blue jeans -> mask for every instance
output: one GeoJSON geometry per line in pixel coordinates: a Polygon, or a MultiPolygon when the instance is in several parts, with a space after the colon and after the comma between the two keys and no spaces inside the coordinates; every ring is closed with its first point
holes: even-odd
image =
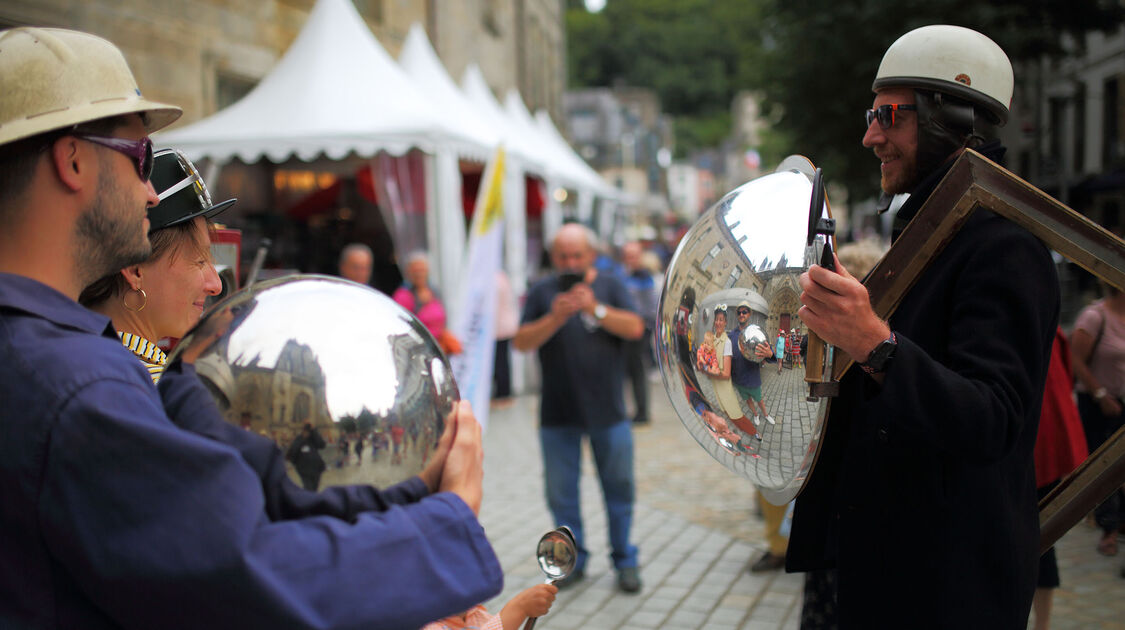
{"type": "Polygon", "coordinates": [[[588,429],[580,427],[540,427],[540,439],[544,462],[546,499],[556,523],[568,526],[574,533],[579,549],[575,570],[584,569],[588,553],[585,547],[580,509],[579,486],[582,436],[589,437],[606,505],[612,563],[616,569],[638,566],[638,549],[629,543],[635,493],[633,458],[633,440],[631,422],[624,420],[611,426],[588,429]]]}

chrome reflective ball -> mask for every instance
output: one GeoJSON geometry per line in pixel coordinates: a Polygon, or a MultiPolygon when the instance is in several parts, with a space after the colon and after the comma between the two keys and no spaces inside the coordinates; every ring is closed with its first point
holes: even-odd
{"type": "Polygon", "coordinates": [[[334,277],[304,275],[258,283],[219,302],[179,344],[169,360],[191,348],[206,347],[195,361],[196,371],[211,392],[228,422],[272,439],[286,455],[288,472],[295,483],[319,486],[354,484],[391,485],[418,474],[436,447],[447,417],[459,396],[450,366],[432,336],[412,314],[375,289],[334,277]]]}
{"type": "Polygon", "coordinates": [[[757,356],[755,350],[758,345],[767,343],[766,335],[759,325],[752,324],[741,330],[738,336],[738,349],[744,358],[755,363],[761,364],[763,359],[757,356]]]}
{"type": "Polygon", "coordinates": [[[813,467],[828,402],[823,398],[811,398],[806,374],[817,374],[777,356],[761,361],[754,354],[755,342],[772,343],[765,331],[799,326],[800,291],[799,276],[822,256],[828,238],[809,227],[829,216],[827,204],[814,210],[813,168],[807,159],[796,155],[784,161],[777,171],[751,181],[729,193],[703,215],[683,237],[668,268],[659,308],[657,345],[659,365],[673,407],[688,433],[718,462],[755,484],[766,500],[783,505],[799,492],[813,467]],[[709,364],[711,352],[699,352],[706,338],[732,333],[738,325],[738,350],[731,349],[731,376],[726,379],[709,364]],[[751,312],[719,331],[710,313],[723,306],[745,306],[751,312]]]}

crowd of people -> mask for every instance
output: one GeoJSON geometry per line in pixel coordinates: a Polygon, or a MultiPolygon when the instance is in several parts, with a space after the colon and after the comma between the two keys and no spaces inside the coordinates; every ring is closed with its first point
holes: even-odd
{"type": "MultiPolygon", "coordinates": [[[[176,149],[154,151],[148,135],[176,120],[180,108],[144,99],[118,48],[99,37],[60,29],[18,28],[0,32],[0,304],[0,426],[0,497],[0,627],[200,627],[513,627],[548,611],[558,590],[585,580],[588,554],[579,494],[583,445],[588,443],[605,500],[607,537],[618,590],[631,594],[643,590],[640,551],[634,541],[634,430],[651,422],[648,387],[665,257],[644,243],[625,243],[616,261],[584,224],[566,222],[550,238],[550,270],[528,287],[521,309],[510,285],[500,293],[496,397],[511,397],[509,351],[535,352],[542,372],[539,435],[547,508],[556,524],[570,527],[577,545],[577,565],[565,579],[518,593],[496,616],[479,606],[502,588],[501,567],[477,518],[482,500],[482,433],[467,403],[456,404],[434,456],[419,475],[392,487],[319,487],[328,443],[312,423],[285,445],[225,423],[192,367],[208,336],[169,363],[159,341],[184,336],[222,288],[210,257],[209,220],[235,202],[213,203],[198,170],[176,149]],[[286,466],[295,467],[302,486],[289,482],[286,466]]],[[[1040,559],[1037,500],[1122,426],[1125,397],[1125,294],[1113,287],[1080,313],[1069,336],[1061,332],[1055,265],[1043,244],[1015,224],[980,211],[969,218],[887,321],[875,315],[862,278],[869,265],[840,256],[834,269],[813,265],[801,277],[801,323],[752,349],[757,358],[800,369],[810,330],[858,364],[839,384],[814,475],[789,516],[785,506],[764,506],[770,547],[749,569],[806,572],[802,628],[1024,628],[1033,606],[1037,625],[1045,629],[1059,577],[1052,553],[1040,559]]],[[[983,34],[953,26],[929,26],[905,34],[889,48],[877,72],[862,142],[879,159],[884,193],[911,195],[897,213],[896,240],[965,147],[1002,160],[997,131],[1007,120],[1014,75],[1005,53],[983,34]]],[[[710,310],[710,327],[692,353],[731,423],[760,442],[759,422],[775,423],[761,391],[760,365],[735,348],[752,310],[742,303],[710,310]]],[[[402,257],[404,283],[392,297],[422,322],[448,354],[462,351],[447,327],[445,306],[429,278],[429,258],[420,250],[402,257]]],[[[1099,553],[1116,556],[1125,514],[1125,494],[1118,490],[1096,510],[1099,553]]],[[[354,282],[370,283],[373,251],[358,242],[342,249],[339,273],[354,282]]],[[[335,445],[361,462],[365,444],[399,456],[400,432],[355,434],[335,445]]],[[[707,424],[745,454],[757,455],[712,409],[707,424]]]]}

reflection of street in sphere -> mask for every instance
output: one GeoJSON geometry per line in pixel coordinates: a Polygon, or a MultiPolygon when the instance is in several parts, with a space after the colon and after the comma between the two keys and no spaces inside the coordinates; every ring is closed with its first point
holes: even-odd
{"type": "Polygon", "coordinates": [[[744,358],[756,363],[761,363],[763,359],[756,355],[755,348],[760,344],[766,343],[766,335],[758,325],[751,324],[741,331],[738,337],[738,344],[739,350],[744,358]]]}
{"type": "Polygon", "coordinates": [[[330,467],[322,482],[388,486],[418,474],[435,448],[458,394],[448,363],[433,338],[416,318],[388,297],[371,288],[335,278],[320,276],[294,276],[253,285],[217,304],[183,340],[168,361],[175,360],[207,326],[206,321],[238,313],[227,330],[217,335],[195,362],[197,374],[210,389],[227,421],[253,432],[277,437],[285,451],[306,422],[317,430],[326,444],[319,454],[330,467]],[[401,428],[404,438],[396,458],[385,448],[376,448],[394,427],[401,428]],[[340,446],[345,442],[358,446],[353,457],[340,446]]]}
{"type": "Polygon", "coordinates": [[[796,328],[801,277],[829,241],[824,233],[809,233],[809,225],[828,218],[828,203],[814,205],[813,165],[802,156],[790,156],[773,173],[752,180],[728,194],[704,213],[682,238],[668,268],[659,313],[661,330],[671,330],[657,339],[659,362],[670,401],[684,426],[709,455],[731,471],[750,480],[768,501],[784,505],[794,497],[810,474],[828,405],[826,397],[812,397],[802,371],[779,377],[777,370],[762,370],[756,348],[772,346],[779,328],[796,328]],[[737,322],[742,329],[732,334],[729,381],[697,360],[697,352],[708,333],[718,338],[706,313],[734,305],[734,311],[747,310],[737,322]],[[755,416],[765,426],[761,432],[753,429],[755,416]],[[750,435],[761,436],[762,442],[746,444],[750,435]]]}

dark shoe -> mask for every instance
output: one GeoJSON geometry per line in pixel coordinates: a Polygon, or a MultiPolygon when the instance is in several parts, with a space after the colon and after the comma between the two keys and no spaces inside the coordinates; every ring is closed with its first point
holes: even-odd
{"type": "Polygon", "coordinates": [[[619,589],[626,593],[636,593],[641,590],[642,584],[637,567],[627,567],[619,570],[617,574],[617,584],[619,589]]]}
{"type": "Polygon", "coordinates": [[[560,590],[565,589],[579,582],[585,578],[584,570],[579,569],[574,571],[566,577],[553,582],[556,587],[560,590]]]}
{"type": "Polygon", "coordinates": [[[635,424],[647,425],[649,422],[648,416],[637,416],[633,418],[632,422],[635,424]]]}
{"type": "Polygon", "coordinates": [[[1097,546],[1097,551],[1104,556],[1113,556],[1117,555],[1118,548],[1115,531],[1110,533],[1104,534],[1097,546]]]}
{"type": "Polygon", "coordinates": [[[750,573],[758,573],[777,570],[785,566],[785,555],[775,555],[768,551],[760,557],[750,568],[750,573]]]}

